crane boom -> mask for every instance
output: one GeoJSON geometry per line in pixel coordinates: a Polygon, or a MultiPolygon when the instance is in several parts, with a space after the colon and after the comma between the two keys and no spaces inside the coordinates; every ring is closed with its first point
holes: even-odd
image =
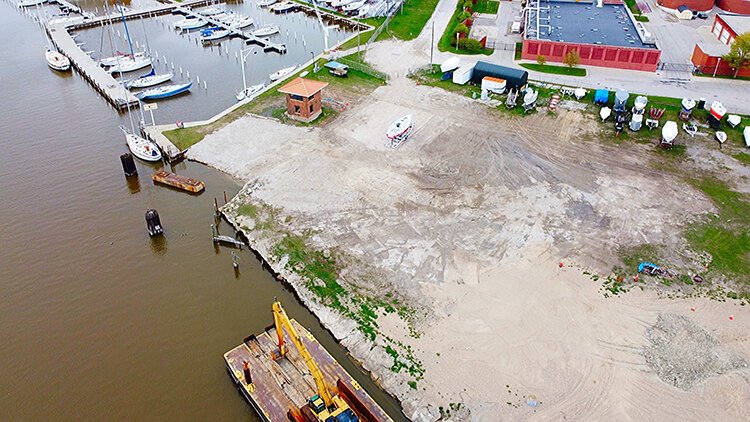
{"type": "Polygon", "coordinates": [[[324,402],[327,408],[333,405],[333,398],[324,378],[322,373],[311,355],[303,343],[302,340],[292,324],[280,302],[276,301],[272,306],[276,331],[278,337],[279,349],[279,356],[283,356],[287,353],[284,344],[283,329],[285,328],[308,368],[315,382],[318,394],[324,402]]]}

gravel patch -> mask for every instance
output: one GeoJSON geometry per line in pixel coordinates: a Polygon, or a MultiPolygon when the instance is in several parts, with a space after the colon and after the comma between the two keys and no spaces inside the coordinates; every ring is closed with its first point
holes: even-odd
{"type": "Polygon", "coordinates": [[[649,342],[645,348],[643,353],[647,363],[658,375],[662,380],[678,388],[687,391],[707,378],[734,370],[747,367],[747,362],[737,354],[722,346],[718,340],[688,317],[669,313],[659,314],[655,324],[646,330],[646,336],[649,342]]]}

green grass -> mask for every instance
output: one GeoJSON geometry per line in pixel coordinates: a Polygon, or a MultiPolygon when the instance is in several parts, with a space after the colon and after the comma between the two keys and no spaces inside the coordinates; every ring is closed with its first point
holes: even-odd
{"type": "Polygon", "coordinates": [[[387,29],[383,31],[378,38],[378,40],[393,37],[407,41],[414,39],[418,36],[433,13],[439,0],[406,0],[401,10],[392,18],[387,29]]]}
{"type": "Polygon", "coordinates": [[[489,14],[497,14],[500,4],[498,1],[486,0],[479,0],[474,6],[473,11],[478,13],[489,14]]]}
{"type": "Polygon", "coordinates": [[[522,54],[523,44],[522,42],[518,42],[515,44],[514,59],[515,60],[517,61],[522,59],[522,54]]]}
{"type": "Polygon", "coordinates": [[[658,263],[660,260],[660,250],[658,246],[653,244],[642,244],[634,247],[622,247],[618,249],[618,254],[625,267],[626,271],[630,271],[637,270],[639,264],[644,261],[658,263]]]}
{"type": "Polygon", "coordinates": [[[580,68],[563,66],[551,65],[547,64],[541,65],[537,63],[521,63],[520,66],[530,70],[546,73],[580,77],[585,77],[587,73],[586,69],[580,68]]]}
{"type": "Polygon", "coordinates": [[[691,180],[691,184],[705,194],[719,210],[718,216],[702,223],[693,224],[687,231],[686,238],[693,248],[698,251],[706,251],[712,255],[710,270],[717,271],[734,277],[739,281],[750,282],[750,248],[750,204],[748,197],[740,193],[733,191],[723,182],[717,179],[707,177],[691,180]]]}
{"type": "Polygon", "coordinates": [[[375,30],[370,30],[362,32],[353,38],[345,42],[338,47],[338,50],[347,50],[352,48],[356,48],[358,45],[364,47],[375,30]]]}
{"type": "Polygon", "coordinates": [[[200,129],[194,127],[180,128],[162,132],[180,151],[182,151],[199,142],[204,138],[205,134],[200,131],[200,129]]]}
{"type": "Polygon", "coordinates": [[[639,22],[648,22],[650,21],[648,17],[644,15],[634,15],[635,20],[639,22]]]}
{"type": "Polygon", "coordinates": [[[478,52],[472,52],[460,49],[456,46],[452,46],[451,43],[455,40],[456,34],[453,29],[461,22],[456,21],[463,10],[462,6],[464,1],[459,0],[449,22],[439,40],[438,45],[439,51],[450,52],[457,54],[469,54],[467,55],[479,54],[490,55],[495,51],[491,49],[486,48],[478,52]]]}
{"type": "Polygon", "coordinates": [[[750,165],[750,154],[744,153],[745,152],[740,152],[738,153],[733,155],[734,158],[743,163],[747,165],[750,165]]]}
{"type": "Polygon", "coordinates": [[[744,76],[737,76],[737,77],[730,75],[720,75],[718,74],[714,76],[714,75],[706,73],[694,73],[694,75],[699,77],[714,78],[724,79],[741,80],[750,80],[750,77],[744,76]]]}

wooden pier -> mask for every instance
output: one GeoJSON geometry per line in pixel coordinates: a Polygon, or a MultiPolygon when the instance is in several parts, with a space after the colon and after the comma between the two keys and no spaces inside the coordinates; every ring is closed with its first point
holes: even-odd
{"type": "Polygon", "coordinates": [[[140,101],[108,72],[101,67],[88,55],[78,46],[68,31],[65,23],[49,25],[46,29],[49,35],[50,40],[57,50],[70,59],[71,65],[102,95],[115,107],[120,110],[130,107],[138,107],[140,101]]]}

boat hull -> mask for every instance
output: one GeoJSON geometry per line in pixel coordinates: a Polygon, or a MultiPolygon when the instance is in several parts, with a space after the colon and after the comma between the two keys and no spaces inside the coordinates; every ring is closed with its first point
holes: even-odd
{"type": "Polygon", "coordinates": [[[171,73],[160,75],[155,75],[151,76],[132,80],[125,84],[127,88],[131,89],[136,88],[145,88],[154,86],[171,80],[174,75],[171,73]]]}
{"type": "Polygon", "coordinates": [[[162,99],[174,96],[189,91],[192,85],[192,83],[181,85],[174,85],[170,87],[164,87],[164,89],[158,89],[146,90],[139,94],[139,99],[144,100],[151,100],[162,99]]]}
{"type": "Polygon", "coordinates": [[[152,142],[144,138],[128,133],[126,135],[126,142],[132,154],[142,160],[152,162],[159,162],[162,158],[161,153],[156,145],[152,142]]]}

